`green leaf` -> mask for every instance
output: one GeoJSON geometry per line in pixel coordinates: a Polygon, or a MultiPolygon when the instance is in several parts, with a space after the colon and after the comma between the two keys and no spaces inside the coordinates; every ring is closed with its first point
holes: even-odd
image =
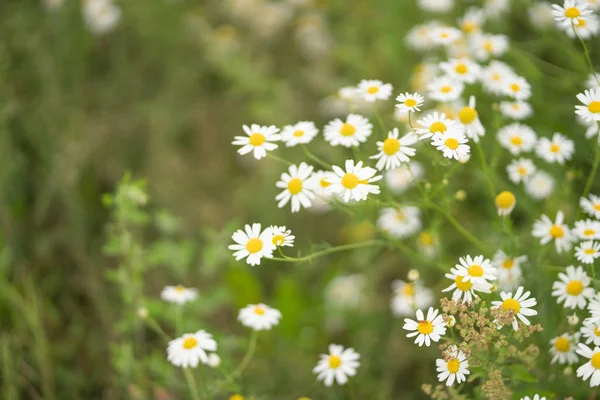
{"type": "Polygon", "coordinates": [[[531,375],[528,369],[524,365],[520,364],[515,364],[508,367],[513,380],[521,382],[533,383],[537,382],[537,379],[531,375]]]}

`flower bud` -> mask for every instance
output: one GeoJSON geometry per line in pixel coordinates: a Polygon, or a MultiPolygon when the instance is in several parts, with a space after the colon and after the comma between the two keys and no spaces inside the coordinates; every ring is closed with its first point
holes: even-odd
{"type": "Polygon", "coordinates": [[[416,281],[420,278],[420,274],[417,270],[413,269],[410,269],[407,275],[409,281],[416,281]]]}

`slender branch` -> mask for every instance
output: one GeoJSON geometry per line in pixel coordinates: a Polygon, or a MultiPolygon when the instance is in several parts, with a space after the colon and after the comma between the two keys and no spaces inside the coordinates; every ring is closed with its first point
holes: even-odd
{"type": "Polygon", "coordinates": [[[494,201],[496,194],[487,163],[482,149],[478,140],[476,145],[479,155],[481,165],[485,178],[488,188],[490,192],[492,201],[494,201]]]}
{"type": "Polygon", "coordinates": [[[221,387],[228,384],[238,376],[246,369],[250,362],[255,352],[256,348],[258,335],[258,331],[253,331],[250,340],[249,346],[247,351],[244,357],[238,366],[234,370],[231,374],[218,384],[213,393],[214,394],[218,393],[221,387]]]}
{"type": "Polygon", "coordinates": [[[321,159],[312,153],[305,144],[302,144],[301,146],[304,152],[310,159],[314,161],[322,167],[327,169],[329,170],[332,168],[331,165],[321,159]]]}
{"type": "Polygon", "coordinates": [[[591,60],[590,53],[590,52],[584,41],[577,32],[575,28],[575,26],[573,22],[571,22],[573,31],[582,46],[584,51],[584,55],[587,62],[589,68],[593,77],[596,81],[596,82],[600,87],[600,80],[598,76],[597,76],[591,60]]]}
{"type": "Polygon", "coordinates": [[[295,257],[283,256],[286,258],[273,257],[272,260],[284,262],[288,262],[299,263],[312,260],[312,259],[336,252],[371,247],[380,246],[384,244],[384,242],[379,240],[373,240],[371,241],[342,245],[334,247],[329,248],[303,257],[295,257]]]}
{"type": "Polygon", "coordinates": [[[595,155],[591,172],[586,183],[582,197],[586,197],[589,193],[591,189],[591,187],[594,182],[597,171],[600,165],[600,144],[597,144],[595,150],[595,155]]]}
{"type": "Polygon", "coordinates": [[[267,157],[290,166],[294,164],[293,163],[280,157],[274,155],[268,152],[267,153],[267,157]]]}
{"type": "Polygon", "coordinates": [[[488,250],[486,246],[474,236],[455,219],[454,217],[438,206],[430,202],[427,205],[427,206],[436,210],[446,218],[450,224],[454,226],[455,229],[466,239],[482,251],[485,252],[488,250]]]}
{"type": "Polygon", "coordinates": [[[187,368],[183,368],[183,370],[190,392],[191,396],[193,400],[201,400],[198,391],[197,386],[190,368],[185,367],[187,368]]]}

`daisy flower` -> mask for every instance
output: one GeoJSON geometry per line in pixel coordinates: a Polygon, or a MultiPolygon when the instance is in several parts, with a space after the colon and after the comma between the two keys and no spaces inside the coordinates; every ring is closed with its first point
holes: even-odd
{"type": "Polygon", "coordinates": [[[533,113],[532,107],[529,103],[522,101],[502,101],[500,104],[500,110],[503,116],[516,120],[523,120],[529,118],[533,113]]]}
{"type": "Polygon", "coordinates": [[[580,198],[580,206],[586,214],[591,216],[596,219],[600,219],[600,196],[595,195],[591,194],[586,198],[580,198]]]}
{"type": "Polygon", "coordinates": [[[287,230],[285,226],[276,226],[274,225],[270,227],[273,236],[272,239],[272,243],[276,246],[282,246],[293,247],[295,236],[291,234],[291,230],[287,230]]]}
{"type": "Polygon", "coordinates": [[[395,106],[400,112],[405,113],[412,112],[421,111],[420,107],[423,105],[424,100],[423,96],[418,93],[410,93],[406,92],[406,93],[398,95],[396,98],[397,103],[395,106]]]}
{"type": "Polygon", "coordinates": [[[594,324],[600,324],[600,293],[599,293],[594,296],[594,297],[590,299],[588,306],[588,311],[589,311],[591,315],[592,316],[585,320],[587,321],[594,324]]]}
{"type": "Polygon", "coordinates": [[[571,159],[574,151],[574,142],[565,136],[555,132],[551,140],[544,137],[540,138],[536,146],[536,152],[539,157],[550,163],[555,163],[564,164],[565,161],[571,159]]]}
{"type": "Polygon", "coordinates": [[[111,31],[116,27],[121,17],[121,9],[111,1],[107,0],[90,0],[84,2],[82,9],[83,17],[90,31],[97,35],[101,35],[111,31]]]}
{"type": "Polygon", "coordinates": [[[582,0],[565,0],[563,6],[556,4],[552,4],[552,14],[558,25],[564,27],[566,26],[577,25],[580,17],[590,14],[592,11],[588,9],[588,5],[586,1],[582,0]]]}
{"type": "Polygon", "coordinates": [[[581,377],[585,381],[591,377],[590,383],[590,387],[595,387],[600,385],[600,347],[595,346],[593,350],[585,344],[579,343],[578,348],[576,352],[582,357],[589,360],[584,364],[577,369],[577,377],[581,377]]]}
{"type": "Polygon", "coordinates": [[[413,161],[407,164],[403,164],[399,167],[393,170],[385,171],[385,180],[388,187],[392,193],[399,194],[414,185],[415,182],[423,177],[424,171],[422,164],[416,161],[413,161]]]}
{"type": "Polygon", "coordinates": [[[364,275],[360,274],[347,275],[337,276],[329,282],[325,290],[325,299],[327,305],[337,309],[355,309],[359,306],[366,283],[364,275]]]}
{"type": "Polygon", "coordinates": [[[444,134],[440,133],[436,133],[433,137],[431,144],[438,150],[442,151],[445,158],[460,160],[468,156],[470,152],[470,147],[468,144],[468,139],[464,134],[457,131],[448,131],[444,134]]]}
{"type": "Polygon", "coordinates": [[[455,265],[457,272],[464,276],[463,277],[462,282],[471,282],[475,284],[489,284],[488,280],[496,280],[496,270],[492,265],[489,259],[485,259],[483,255],[475,256],[474,258],[469,255],[459,258],[459,264],[455,265]]]}
{"type": "Polygon", "coordinates": [[[455,28],[446,26],[436,26],[431,28],[429,32],[431,41],[435,45],[439,45],[448,46],[452,44],[458,40],[462,37],[461,31],[455,28]]]}
{"type": "Polygon", "coordinates": [[[281,133],[281,141],[285,143],[287,147],[291,147],[295,146],[299,144],[305,144],[311,142],[313,138],[317,136],[318,132],[319,132],[314,123],[310,121],[303,121],[297,123],[293,125],[288,125],[284,127],[281,133]]]}
{"type": "Polygon", "coordinates": [[[542,215],[540,219],[534,222],[532,234],[535,237],[540,238],[540,243],[544,245],[552,241],[555,242],[556,251],[559,253],[570,250],[574,239],[572,234],[567,225],[563,223],[564,215],[562,211],[558,211],[555,222],[551,221],[548,216],[542,215]]]}
{"type": "Polygon", "coordinates": [[[362,95],[364,100],[370,103],[379,100],[388,100],[392,94],[392,85],[388,83],[384,83],[378,80],[362,80],[357,87],[357,91],[362,95]]]}
{"type": "Polygon", "coordinates": [[[515,75],[511,75],[504,83],[502,93],[517,100],[528,100],[531,96],[531,86],[523,77],[515,75]]]}
{"type": "Polygon", "coordinates": [[[261,303],[257,305],[251,304],[239,310],[238,319],[243,325],[256,331],[265,330],[271,330],[272,327],[278,325],[282,314],[278,310],[270,307],[261,303]]]}
{"type": "Polygon", "coordinates": [[[502,94],[506,83],[508,79],[516,74],[510,66],[500,61],[492,60],[487,67],[482,70],[480,78],[486,91],[497,95],[502,94]]]}
{"type": "Polygon", "coordinates": [[[461,95],[464,89],[464,84],[447,76],[444,76],[436,78],[427,85],[428,95],[432,100],[443,102],[447,102],[457,100],[461,95]]]}
{"type": "Polygon", "coordinates": [[[455,382],[459,384],[462,382],[466,381],[466,376],[471,372],[468,370],[469,364],[465,354],[454,345],[450,345],[446,350],[443,355],[444,358],[440,359],[436,359],[436,364],[438,375],[438,380],[442,382],[446,381],[446,386],[451,386],[455,382]]]}
{"type": "Polygon", "coordinates": [[[440,22],[432,21],[427,23],[418,25],[412,28],[408,33],[405,39],[409,47],[417,51],[429,50],[434,46],[432,41],[431,28],[440,26],[440,22]]]}
{"type": "Polygon", "coordinates": [[[594,289],[589,287],[591,280],[581,266],[576,267],[572,266],[568,266],[566,270],[566,274],[562,272],[558,274],[559,281],[554,281],[552,288],[553,289],[552,296],[557,297],[557,303],[560,304],[564,302],[564,307],[569,308],[575,308],[584,309],[587,303],[588,299],[594,296],[594,289]]]}
{"type": "Polygon", "coordinates": [[[353,160],[346,160],[345,165],[346,171],[337,166],[333,166],[333,170],[336,174],[331,176],[331,185],[326,188],[329,192],[339,194],[347,203],[351,198],[358,201],[367,199],[368,194],[379,194],[380,190],[378,186],[370,183],[380,180],[382,178],[381,174],[376,176],[377,170],[369,167],[362,167],[363,163],[362,160],[355,164],[353,160]]]}
{"type": "Polygon", "coordinates": [[[437,133],[445,134],[454,131],[462,133],[464,128],[451,119],[447,118],[445,113],[432,112],[434,113],[428,115],[424,118],[417,121],[417,127],[415,128],[415,132],[420,135],[419,139],[425,139],[431,137],[437,133]]]}
{"type": "Polygon", "coordinates": [[[576,347],[579,342],[581,334],[579,332],[572,335],[568,333],[565,333],[550,340],[550,353],[552,356],[551,364],[558,362],[560,364],[573,364],[578,361],[578,357],[576,353],[576,347]]]}
{"type": "Polygon", "coordinates": [[[446,325],[441,314],[439,314],[439,310],[429,307],[426,318],[421,308],[416,311],[416,321],[405,317],[403,329],[410,331],[406,336],[411,338],[416,336],[415,343],[421,346],[425,345],[430,347],[431,341],[438,342],[442,335],[446,334],[446,325]]]}
{"type": "Polygon", "coordinates": [[[307,208],[311,208],[311,201],[315,196],[307,182],[313,171],[313,167],[303,162],[298,166],[292,164],[287,172],[282,173],[280,180],[276,183],[276,187],[284,190],[274,198],[278,203],[278,208],[281,208],[291,201],[291,209],[292,213],[298,212],[302,207],[307,208]]]}
{"type": "Polygon", "coordinates": [[[600,121],[600,88],[595,89],[585,90],[584,93],[577,94],[577,99],[585,106],[576,105],[575,108],[576,109],[575,113],[580,116],[587,121],[600,121]]]}
{"type": "Polygon", "coordinates": [[[572,231],[579,239],[585,240],[600,239],[600,221],[591,220],[590,218],[585,220],[580,220],[575,222],[575,226],[572,231]]]}
{"type": "Polygon", "coordinates": [[[495,201],[499,216],[505,216],[510,214],[514,208],[516,204],[516,199],[513,193],[509,191],[504,191],[497,195],[495,201]]]}
{"type": "Polygon", "coordinates": [[[532,176],[536,169],[534,164],[531,159],[523,158],[518,159],[514,159],[507,167],[507,171],[510,181],[516,184],[525,181],[532,176]]]}
{"type": "Polygon", "coordinates": [[[399,208],[386,208],[381,211],[377,223],[379,229],[387,233],[394,238],[401,238],[410,236],[418,232],[421,228],[421,212],[417,207],[411,206],[407,206],[399,208]]]}
{"type": "Polygon", "coordinates": [[[600,323],[593,323],[588,320],[585,320],[580,330],[581,335],[585,338],[585,343],[588,344],[592,343],[595,347],[600,345],[600,323]]]}
{"type": "Polygon", "coordinates": [[[600,243],[589,240],[581,243],[575,248],[575,257],[581,262],[585,264],[593,264],[598,257],[600,257],[600,243]]]}
{"type": "Polygon", "coordinates": [[[452,0],[418,0],[417,5],[422,9],[426,11],[432,12],[443,13],[450,11],[453,7],[456,1],[452,0]]]}
{"type": "Polygon", "coordinates": [[[476,63],[467,58],[454,58],[440,64],[440,69],[449,77],[454,80],[465,83],[474,83],[478,78],[480,71],[480,66],[476,63]]]}
{"type": "Polygon", "coordinates": [[[495,310],[501,308],[506,311],[512,310],[514,314],[512,326],[515,331],[518,330],[518,323],[517,318],[526,325],[530,325],[530,321],[525,317],[537,315],[537,311],[532,309],[537,303],[535,298],[529,298],[530,292],[528,291],[523,293],[524,289],[521,285],[517,290],[514,296],[511,292],[501,292],[500,295],[502,301],[492,301],[492,305],[495,310]]]}
{"type": "Polygon", "coordinates": [[[546,397],[540,397],[539,394],[535,394],[532,399],[528,396],[523,397],[519,400],[546,400],[546,397]]]}
{"type": "Polygon", "coordinates": [[[181,305],[194,300],[198,297],[198,293],[197,289],[191,288],[186,288],[180,285],[175,286],[166,286],[161,292],[161,297],[164,301],[181,305]]]}
{"type": "Polygon", "coordinates": [[[324,129],[324,134],[325,140],[329,142],[332,146],[336,146],[340,145],[346,147],[359,146],[361,142],[365,142],[372,132],[372,125],[367,118],[356,114],[349,114],[345,122],[339,119],[335,119],[327,124],[324,129]]]}
{"type": "Polygon", "coordinates": [[[469,44],[473,55],[477,59],[481,61],[486,61],[490,58],[497,58],[503,55],[508,49],[509,44],[508,39],[505,35],[479,34],[470,36],[469,44]]]}
{"type": "Polygon", "coordinates": [[[512,155],[517,155],[523,152],[528,152],[533,149],[537,141],[537,137],[533,129],[526,125],[519,123],[512,123],[500,129],[497,134],[497,137],[502,147],[506,148],[512,155]]]}
{"type": "MultiPolygon", "coordinates": [[[[421,232],[417,239],[417,246],[419,251],[428,257],[433,257],[436,253],[439,246],[439,242],[437,238],[428,232],[421,232]]],[[[423,306],[419,308],[424,308],[423,306]]]]}
{"type": "Polygon", "coordinates": [[[259,159],[266,157],[267,151],[272,151],[278,147],[278,145],[273,143],[280,140],[279,129],[274,126],[261,126],[253,123],[250,127],[243,125],[243,129],[247,136],[236,136],[231,144],[242,146],[238,151],[239,155],[244,155],[253,152],[254,158],[259,159]]]}
{"type": "Polygon", "coordinates": [[[221,362],[221,358],[215,353],[209,353],[208,356],[207,365],[212,368],[216,368],[220,366],[221,362]]]}
{"type": "Polygon", "coordinates": [[[593,14],[591,14],[583,17],[579,17],[577,23],[571,26],[562,27],[568,37],[572,38],[576,38],[578,36],[582,39],[588,39],[598,34],[600,27],[600,23],[597,16],[593,14]]]}
{"type": "Polygon", "coordinates": [[[355,375],[360,364],[360,355],[351,348],[344,349],[342,345],[331,344],[329,347],[329,354],[324,354],[320,356],[320,360],[317,365],[313,370],[313,373],[317,373],[317,381],[323,381],[326,386],[332,386],[334,379],[338,385],[343,385],[348,381],[348,377],[355,375]]]}
{"type": "Polygon", "coordinates": [[[399,139],[399,132],[397,128],[393,128],[393,130],[388,133],[388,137],[383,142],[379,141],[377,143],[379,153],[369,158],[373,159],[377,159],[376,169],[380,170],[387,169],[387,170],[397,168],[402,163],[406,163],[410,162],[410,158],[416,154],[416,150],[412,147],[409,147],[418,141],[418,137],[414,133],[410,132],[399,139]]]}
{"type": "Polygon", "coordinates": [[[547,198],[553,191],[555,184],[555,180],[551,175],[544,171],[536,171],[532,176],[525,181],[525,190],[533,199],[539,200],[547,198]]]}
{"type": "MultiPolygon", "coordinates": [[[[596,73],[592,74],[589,74],[585,84],[586,87],[592,89],[596,89],[600,88],[600,73],[596,73]]],[[[600,4],[600,0],[598,2],[598,4],[600,4]]]]}
{"type": "Polygon", "coordinates": [[[480,136],[483,137],[485,133],[485,129],[479,120],[478,113],[475,108],[476,106],[476,100],[474,96],[471,96],[469,100],[469,105],[462,108],[458,111],[458,120],[463,127],[468,138],[472,139],[476,142],[478,142],[480,136]]]}
{"type": "Polygon", "coordinates": [[[527,256],[523,256],[511,257],[506,254],[502,250],[498,250],[495,254],[492,260],[492,265],[496,268],[498,281],[498,286],[503,290],[515,290],[520,284],[522,273],[521,264],[527,262],[527,256]]]}
{"type": "Polygon", "coordinates": [[[392,313],[396,316],[408,316],[413,315],[416,309],[423,309],[431,306],[434,301],[433,291],[431,289],[424,287],[420,281],[411,282],[407,282],[400,280],[396,280],[392,282],[393,295],[391,301],[391,305],[392,313]]]}
{"type": "Polygon", "coordinates": [[[245,231],[241,230],[236,231],[232,236],[232,238],[236,244],[230,245],[228,248],[235,251],[233,255],[237,260],[247,257],[246,262],[252,266],[260,264],[262,257],[272,258],[272,253],[276,247],[272,242],[273,234],[270,228],[261,232],[261,223],[255,223],[251,225],[245,225],[245,231]]]}
{"type": "Polygon", "coordinates": [[[539,28],[547,28],[555,25],[554,20],[552,13],[552,8],[550,3],[543,1],[533,3],[528,9],[528,13],[531,24],[539,28]]]}
{"type": "Polygon", "coordinates": [[[473,301],[474,297],[478,297],[475,292],[491,293],[492,284],[488,283],[484,280],[472,280],[470,275],[468,279],[467,277],[468,273],[463,266],[458,268],[452,268],[450,272],[445,274],[445,277],[454,281],[450,286],[442,290],[442,292],[454,291],[452,295],[452,300],[457,301],[461,299],[464,302],[469,302],[473,301]]]}
{"type": "Polygon", "coordinates": [[[173,365],[185,368],[191,367],[194,368],[198,366],[199,362],[206,364],[208,363],[208,356],[207,352],[215,352],[217,348],[217,344],[210,334],[202,330],[192,334],[185,334],[181,337],[170,341],[167,349],[168,359],[173,365]]]}
{"type": "Polygon", "coordinates": [[[482,26],[485,21],[485,14],[482,10],[475,7],[470,7],[466,12],[464,16],[460,18],[458,22],[461,29],[466,35],[476,34],[480,32],[482,26]]]}

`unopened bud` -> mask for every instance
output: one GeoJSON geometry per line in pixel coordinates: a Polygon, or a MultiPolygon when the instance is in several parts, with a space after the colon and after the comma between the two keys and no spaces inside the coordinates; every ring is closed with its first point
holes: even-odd
{"type": "Polygon", "coordinates": [[[452,327],[456,325],[456,319],[453,315],[449,315],[447,318],[447,322],[446,323],[448,327],[452,327]]]}
{"type": "Polygon", "coordinates": [[[410,269],[407,275],[409,281],[416,281],[420,278],[420,274],[417,270],[413,269],[410,269]]]}
{"type": "Polygon", "coordinates": [[[563,373],[566,375],[571,375],[573,374],[573,370],[571,366],[567,366],[564,370],[563,373]]]}
{"type": "Polygon", "coordinates": [[[455,194],[455,198],[460,201],[464,201],[466,199],[467,195],[467,193],[463,190],[458,190],[455,194]]]}
{"type": "Polygon", "coordinates": [[[578,324],[579,322],[579,317],[574,313],[567,317],[568,324],[572,326],[574,326],[578,324]]]}
{"type": "Polygon", "coordinates": [[[208,356],[208,358],[207,365],[213,368],[214,368],[218,367],[221,363],[221,358],[215,353],[210,353],[208,356]]]}
{"type": "Polygon", "coordinates": [[[146,307],[140,307],[137,311],[137,316],[142,319],[146,319],[148,317],[149,313],[146,307]]]}

